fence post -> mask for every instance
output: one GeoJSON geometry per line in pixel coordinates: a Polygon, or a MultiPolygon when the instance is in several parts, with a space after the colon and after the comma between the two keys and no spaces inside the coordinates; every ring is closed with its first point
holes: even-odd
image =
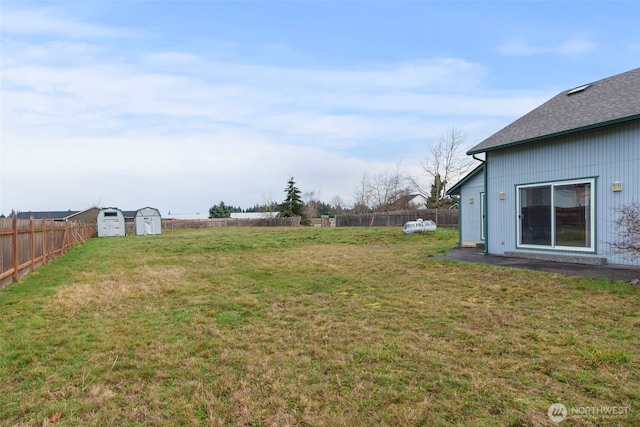
{"type": "Polygon", "coordinates": [[[35,220],[33,216],[30,216],[30,241],[31,263],[30,270],[31,272],[35,271],[35,220]]]}
{"type": "Polygon", "coordinates": [[[69,223],[65,221],[65,224],[62,242],[60,255],[64,254],[67,251],[69,239],[68,233],[69,227],[69,223]]]}
{"type": "Polygon", "coordinates": [[[48,253],[47,248],[48,250],[47,243],[47,235],[46,220],[44,217],[42,220],[42,225],[43,245],[43,264],[47,264],[47,257],[48,253]]]}
{"type": "Polygon", "coordinates": [[[17,215],[14,215],[13,218],[12,251],[13,276],[13,280],[15,283],[18,279],[18,220],[17,215]]]}

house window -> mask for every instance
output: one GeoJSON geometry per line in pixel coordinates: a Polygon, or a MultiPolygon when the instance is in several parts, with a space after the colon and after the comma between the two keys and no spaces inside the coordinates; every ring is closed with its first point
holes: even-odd
{"type": "Polygon", "coordinates": [[[593,197],[594,179],[575,181],[566,181],[543,184],[534,184],[517,186],[518,240],[518,246],[525,248],[558,249],[563,250],[594,251],[594,202],[593,197]]]}

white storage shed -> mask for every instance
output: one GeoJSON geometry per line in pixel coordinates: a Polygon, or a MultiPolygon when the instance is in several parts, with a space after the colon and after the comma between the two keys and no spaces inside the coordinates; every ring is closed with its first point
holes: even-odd
{"type": "Polygon", "coordinates": [[[103,208],[98,212],[97,221],[98,237],[125,236],[126,232],[124,214],[119,208],[103,208]]]}
{"type": "Polygon", "coordinates": [[[162,222],[160,213],[157,208],[145,207],[137,211],[134,219],[136,235],[150,235],[161,234],[162,222]]]}

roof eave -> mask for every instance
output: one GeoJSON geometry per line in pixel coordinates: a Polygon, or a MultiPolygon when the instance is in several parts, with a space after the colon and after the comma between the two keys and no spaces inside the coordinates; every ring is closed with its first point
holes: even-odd
{"type": "Polygon", "coordinates": [[[535,142],[552,138],[582,132],[621,123],[638,119],[640,119],[640,114],[636,114],[634,115],[599,123],[594,124],[559,132],[539,136],[531,138],[512,142],[485,149],[473,150],[467,151],[466,155],[470,155],[499,150],[533,142],[535,142]]]}
{"type": "Polygon", "coordinates": [[[484,161],[464,177],[450,189],[446,192],[446,195],[455,195],[459,194],[458,192],[464,184],[468,181],[478,173],[484,168],[484,161]]]}

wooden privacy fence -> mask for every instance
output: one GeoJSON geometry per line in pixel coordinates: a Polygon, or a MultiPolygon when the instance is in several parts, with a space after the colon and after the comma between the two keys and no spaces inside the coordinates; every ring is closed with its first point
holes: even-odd
{"type": "Polygon", "coordinates": [[[457,227],[459,214],[458,210],[420,209],[416,210],[408,210],[388,212],[382,212],[346,215],[335,215],[335,226],[364,226],[368,227],[375,226],[402,226],[408,221],[413,221],[419,218],[426,220],[431,220],[441,227],[457,227]]]}
{"type": "Polygon", "coordinates": [[[300,225],[301,217],[279,217],[277,218],[218,218],[190,220],[162,219],[162,229],[165,230],[189,228],[204,228],[227,227],[258,226],[267,226],[276,227],[280,226],[289,227],[296,227],[300,225]]]}
{"type": "Polygon", "coordinates": [[[18,280],[41,265],[66,252],[76,244],[82,242],[96,234],[96,224],[89,224],[59,221],[47,219],[36,220],[32,218],[27,220],[14,218],[0,218],[0,288],[18,280]]]}

